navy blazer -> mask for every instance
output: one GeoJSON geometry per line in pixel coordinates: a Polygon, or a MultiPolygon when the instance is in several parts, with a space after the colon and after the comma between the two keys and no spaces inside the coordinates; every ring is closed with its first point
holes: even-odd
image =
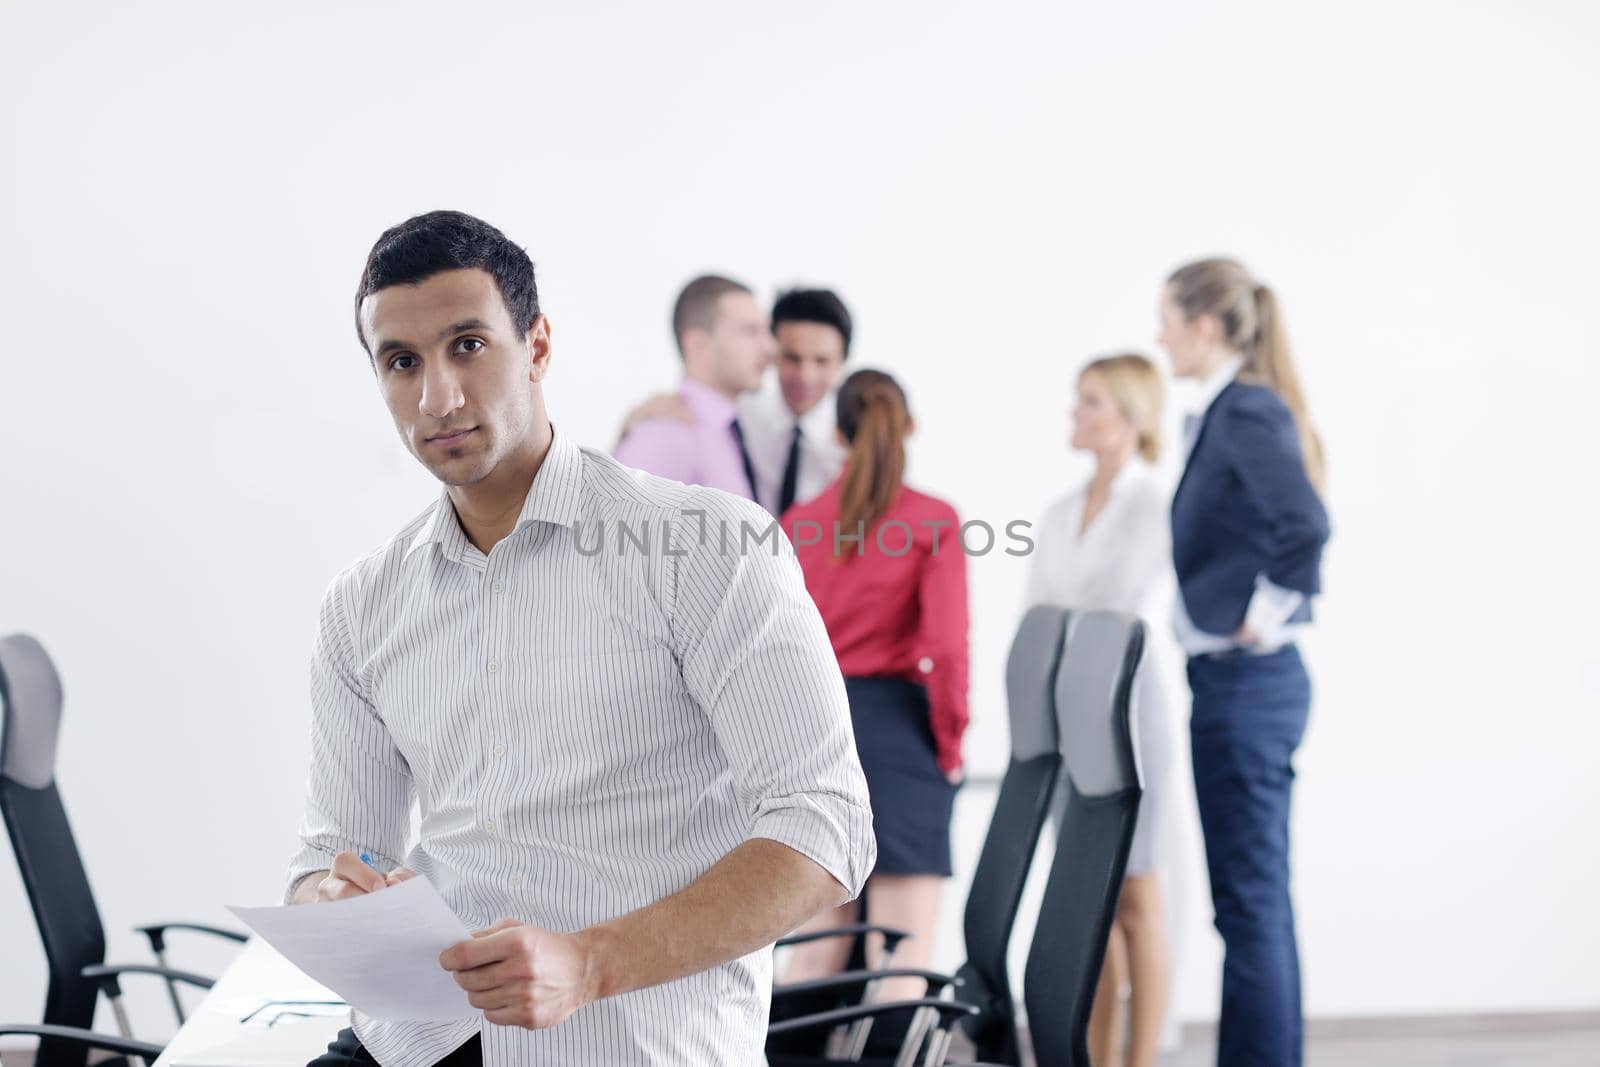
{"type": "Polygon", "coordinates": [[[1320,591],[1320,557],[1330,531],[1326,511],[1305,470],[1295,423],[1285,403],[1268,386],[1236,381],[1224,388],[1207,410],[1172,503],[1172,552],[1180,593],[1190,618],[1202,632],[1231,636],[1243,622],[1259,574],[1278,586],[1306,594],[1307,599],[1290,619],[1291,623],[1311,620],[1310,596],[1320,591]]]}

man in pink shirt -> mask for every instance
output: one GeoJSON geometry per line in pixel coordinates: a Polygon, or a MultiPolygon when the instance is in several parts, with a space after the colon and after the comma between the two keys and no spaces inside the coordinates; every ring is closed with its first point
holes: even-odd
{"type": "Polygon", "coordinates": [[[736,397],[759,388],[764,371],[776,355],[776,344],[765,313],[748,287],[724,277],[709,275],[693,279],[680,293],[673,312],[674,333],[684,364],[684,377],[677,393],[693,418],[691,422],[671,417],[648,418],[632,424],[614,452],[620,463],[682,482],[720,489],[755,500],[754,476],[737,419],[736,397]]]}

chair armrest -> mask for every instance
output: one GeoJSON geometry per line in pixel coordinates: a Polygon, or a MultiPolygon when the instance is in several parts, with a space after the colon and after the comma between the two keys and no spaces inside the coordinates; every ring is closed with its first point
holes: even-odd
{"type": "Polygon", "coordinates": [[[135,931],[143,934],[149,939],[152,951],[159,954],[165,950],[165,933],[170,930],[180,930],[196,932],[240,943],[248,942],[248,935],[225,929],[205,925],[182,922],[172,922],[134,927],[135,931]]]}
{"type": "Polygon", "coordinates": [[[213,987],[213,979],[189,972],[163,967],[147,965],[93,965],[85,967],[80,973],[82,977],[96,981],[109,995],[120,996],[119,976],[126,974],[153,975],[208,990],[213,987]]]}
{"type": "Polygon", "coordinates": [[[874,1003],[847,1007],[770,1024],[768,1034],[784,1034],[822,1027],[830,1027],[899,1010],[933,1008],[939,1013],[941,1024],[950,1018],[961,1018],[976,1015],[980,1012],[976,1006],[957,1001],[929,998],[912,1000],[874,1003]]]}
{"type": "Polygon", "coordinates": [[[153,1064],[163,1051],[161,1046],[122,1037],[102,1034],[73,1027],[52,1025],[0,1024],[0,1036],[18,1035],[60,1039],[85,1046],[143,1058],[149,1064],[153,1064]]]}
{"type": "Polygon", "coordinates": [[[863,935],[869,933],[878,933],[884,935],[886,951],[893,952],[900,942],[910,936],[909,932],[890,927],[868,923],[858,923],[795,934],[779,939],[775,947],[788,947],[826,938],[863,935]]]}
{"type": "Polygon", "coordinates": [[[814,979],[774,986],[771,993],[774,999],[792,995],[862,985],[884,978],[897,977],[916,977],[926,980],[930,997],[934,993],[947,987],[960,987],[965,981],[958,977],[936,972],[911,968],[891,968],[880,970],[866,970],[848,971],[814,979]]]}

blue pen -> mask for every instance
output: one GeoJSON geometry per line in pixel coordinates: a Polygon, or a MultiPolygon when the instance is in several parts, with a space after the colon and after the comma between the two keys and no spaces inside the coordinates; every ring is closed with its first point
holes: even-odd
{"type": "Polygon", "coordinates": [[[376,871],[378,867],[367,853],[364,852],[359,855],[359,859],[364,863],[376,871]]]}

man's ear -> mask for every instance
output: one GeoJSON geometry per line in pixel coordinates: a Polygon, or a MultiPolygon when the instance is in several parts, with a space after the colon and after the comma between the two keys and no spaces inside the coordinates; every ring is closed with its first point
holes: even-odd
{"type": "Polygon", "coordinates": [[[537,316],[525,337],[525,341],[529,359],[529,380],[534,383],[539,383],[548,372],[552,348],[551,338],[552,324],[546,315],[537,316]]]}
{"type": "Polygon", "coordinates": [[[700,355],[710,343],[711,335],[708,331],[698,327],[691,327],[683,332],[678,339],[681,358],[686,368],[692,365],[697,365],[702,361],[700,355]]]}

